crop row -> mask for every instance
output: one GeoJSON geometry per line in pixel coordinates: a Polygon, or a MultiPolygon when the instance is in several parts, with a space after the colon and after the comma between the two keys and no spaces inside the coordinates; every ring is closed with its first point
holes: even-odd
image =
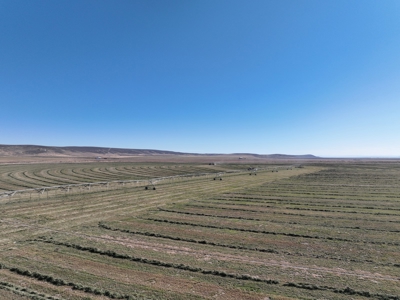
{"type": "MultiPolygon", "coordinates": [[[[232,274],[216,270],[204,270],[206,269],[192,267],[188,265],[168,263],[157,260],[136,257],[109,250],[101,250],[97,248],[83,246],[75,244],[60,242],[42,237],[42,238],[35,240],[38,241],[71,248],[92,253],[108,256],[113,258],[124,259],[136,262],[158,266],[162,267],[171,268],[221,277],[247,281],[251,281],[282,286],[287,287],[320,291],[329,291],[337,294],[361,296],[368,298],[373,298],[381,300],[400,300],[398,296],[379,293],[372,293],[368,291],[359,291],[349,287],[341,288],[324,285],[319,285],[304,283],[296,283],[292,282],[280,283],[276,280],[266,279],[262,279],[245,274],[232,274]]],[[[50,276],[17,268],[10,268],[10,271],[21,275],[35,278],[39,280],[45,281],[55,285],[63,285],[73,287],[71,288],[98,295],[103,295],[113,299],[137,299],[129,295],[124,295],[96,289],[69,282],[65,282],[64,280],[50,276]]]]}
{"type": "MultiPolygon", "coordinates": [[[[188,208],[189,206],[195,208],[206,208],[214,210],[218,209],[223,210],[227,210],[245,212],[249,212],[260,213],[262,210],[259,209],[257,210],[238,208],[223,207],[219,206],[195,205],[187,204],[188,208]]],[[[337,219],[352,220],[356,220],[365,221],[365,218],[347,217],[338,216],[320,215],[313,215],[313,218],[324,218],[337,219]]],[[[286,212],[272,211],[268,211],[268,213],[273,214],[281,215],[296,216],[309,217],[309,215],[302,214],[300,213],[298,214],[286,212]]],[[[400,223],[400,221],[396,220],[372,220],[375,222],[381,222],[400,223]]],[[[397,215],[388,214],[391,216],[395,216],[397,215]]],[[[384,214],[375,214],[381,216],[384,214]]],[[[372,215],[376,215],[374,214],[369,214],[372,215]]]]}
{"type": "MultiPolygon", "coordinates": [[[[112,292],[105,290],[94,288],[87,286],[85,286],[71,282],[67,282],[62,279],[53,277],[53,276],[43,274],[36,272],[32,272],[28,270],[13,267],[7,269],[11,272],[15,273],[19,275],[33,278],[37,280],[46,282],[56,286],[68,286],[75,290],[83,291],[83,292],[96,295],[100,295],[108,297],[112,299],[124,299],[129,300],[140,299],[142,298],[137,298],[131,295],[121,295],[120,293],[112,292]]],[[[50,296],[45,298],[43,296],[36,299],[57,299],[50,296]]]]}
{"type": "MultiPolygon", "coordinates": [[[[382,256],[378,257],[371,252],[366,253],[362,250],[366,247],[380,251],[381,245],[386,245],[396,252],[398,244],[397,232],[389,234],[384,231],[377,233],[361,227],[370,223],[360,223],[361,228],[353,230],[340,231],[320,228],[318,221],[311,218],[304,218],[305,222],[309,221],[314,223],[309,225],[305,224],[293,225],[290,218],[280,219],[285,226],[272,224],[266,215],[263,221],[250,222],[246,219],[241,218],[239,213],[236,217],[229,216],[220,218],[214,215],[211,210],[206,214],[201,211],[197,213],[182,211],[174,209],[165,209],[160,207],[158,212],[142,217],[146,220],[172,225],[156,225],[146,222],[140,222],[140,231],[148,231],[147,224],[151,232],[157,232],[161,231],[165,234],[182,232],[177,236],[191,237],[189,231],[196,235],[200,232],[204,232],[202,236],[213,241],[213,231],[217,235],[233,244],[246,245],[250,242],[252,247],[263,247],[267,242],[270,247],[279,251],[283,254],[316,258],[319,260],[328,259],[385,266],[400,267],[395,258],[388,255],[386,262],[381,262],[382,256]],[[310,243],[301,239],[303,233],[315,239],[311,245],[324,245],[319,249],[332,249],[327,251],[304,251],[301,245],[310,243]],[[286,252],[287,248],[281,246],[287,243],[291,245],[298,242],[300,252],[294,251],[286,252]],[[340,243],[352,250],[346,251],[340,249],[334,250],[340,243]],[[355,255],[354,248],[367,255],[355,255]],[[346,243],[339,242],[336,237],[346,239],[346,243]],[[246,232],[255,232],[251,235],[245,235],[246,232]],[[247,240],[241,240],[239,236],[244,236],[247,240]],[[299,239],[289,238],[296,235],[299,239]],[[266,233],[272,237],[262,236],[266,233]],[[282,239],[278,236],[289,236],[282,239]],[[275,244],[282,249],[276,249],[275,244]]],[[[136,222],[131,226],[121,226],[128,229],[137,229],[136,222]]],[[[385,224],[385,227],[390,228],[390,224],[385,224]]]]}
{"type": "Polygon", "coordinates": [[[157,233],[148,232],[134,231],[131,230],[112,227],[100,221],[99,227],[105,229],[113,231],[117,231],[131,234],[140,235],[159,238],[167,239],[176,241],[180,241],[198,244],[201,244],[221,247],[226,248],[245,250],[262,252],[267,253],[279,253],[278,251],[271,249],[248,247],[237,245],[223,244],[205,240],[201,240],[189,239],[176,236],[165,235],[157,233]]]}
{"type": "Polygon", "coordinates": [[[280,232],[269,231],[263,230],[247,229],[236,227],[221,226],[209,225],[195,223],[185,222],[173,221],[166,219],[146,218],[146,220],[157,222],[161,222],[173,224],[191,226],[209,228],[238,231],[243,232],[257,233],[271,235],[277,235],[294,237],[312,239],[320,239],[336,241],[349,242],[354,242],[383,245],[389,245],[400,246],[400,243],[394,242],[388,242],[370,241],[349,239],[330,237],[315,236],[299,234],[280,232]]]}
{"type": "Polygon", "coordinates": [[[275,280],[269,279],[262,279],[245,274],[235,274],[227,273],[222,271],[214,270],[207,270],[202,268],[194,267],[187,265],[170,263],[151,259],[143,258],[115,252],[110,250],[102,250],[97,248],[84,246],[70,243],[66,243],[44,238],[44,237],[39,238],[41,239],[36,239],[35,241],[48,243],[56,245],[62,246],[92,253],[106,256],[114,258],[123,259],[135,262],[157,266],[162,267],[175,269],[210,275],[221,277],[231,278],[241,280],[245,280],[265,283],[270,284],[278,284],[279,282],[275,280]]]}
{"type": "Polygon", "coordinates": [[[306,181],[299,181],[294,184],[286,184],[283,182],[277,182],[273,184],[257,186],[257,188],[248,190],[257,194],[265,194],[266,191],[270,195],[274,195],[277,193],[282,193],[282,195],[306,195],[311,198],[315,198],[314,196],[320,195],[325,197],[330,195],[330,198],[344,197],[351,198],[358,197],[361,195],[367,199],[378,196],[388,197],[389,198],[395,196],[400,186],[392,185],[386,188],[381,187],[376,189],[370,186],[364,186],[364,185],[349,187],[344,187],[334,184],[330,185],[317,181],[320,179],[315,177],[316,183],[311,185],[306,181]]]}
{"type": "MultiPolygon", "coordinates": [[[[324,209],[301,208],[295,207],[290,207],[268,206],[262,206],[262,208],[283,209],[287,210],[308,211],[323,212],[336,213],[357,214],[369,215],[382,216],[387,216],[400,217],[400,214],[380,213],[382,212],[372,213],[368,212],[352,211],[343,211],[324,209]]],[[[238,210],[243,211],[258,212],[261,210],[255,210],[240,208],[235,208],[205,205],[191,204],[186,205],[190,207],[195,207],[216,209],[221,209],[238,210]]],[[[235,205],[242,205],[240,204],[232,204],[235,205]]],[[[230,205],[229,202],[228,204],[224,204],[226,205],[230,205]]],[[[242,204],[245,205],[247,204],[242,204]]]]}
{"type": "MultiPolygon", "coordinates": [[[[268,219],[253,218],[251,217],[237,216],[223,215],[215,214],[199,213],[183,211],[158,207],[158,210],[165,212],[188,215],[199,216],[211,217],[221,219],[234,219],[238,220],[261,221],[267,221],[270,223],[282,224],[297,225],[295,224],[302,225],[310,225],[303,222],[302,223],[298,222],[286,221],[280,221],[268,219]]],[[[361,230],[360,226],[340,226],[334,225],[318,224],[319,227],[323,227],[336,228],[346,229],[361,230]]],[[[390,232],[399,234],[400,230],[390,230],[374,228],[362,228],[369,231],[390,232]]]]}
{"type": "Polygon", "coordinates": [[[50,296],[46,295],[42,293],[39,293],[31,289],[29,289],[25,287],[17,286],[17,285],[2,281],[0,281],[0,289],[4,289],[21,296],[27,297],[33,300],[58,300],[60,299],[52,296],[50,296]]]}
{"type": "MultiPolygon", "coordinates": [[[[218,200],[223,201],[226,203],[226,201],[231,202],[242,202],[244,206],[247,203],[254,203],[282,205],[283,204],[287,205],[304,206],[328,207],[337,208],[346,208],[365,209],[369,210],[378,209],[400,211],[400,208],[394,207],[382,206],[382,202],[379,202],[379,206],[371,206],[371,203],[367,206],[344,205],[335,205],[329,204],[325,202],[320,204],[312,202],[304,202],[304,198],[294,203],[293,199],[285,199],[281,198],[277,202],[275,198],[273,202],[272,199],[255,197],[249,196],[248,197],[244,196],[227,196],[225,197],[214,198],[213,200],[217,200],[215,203],[219,203],[218,200]]],[[[377,205],[376,201],[374,201],[373,204],[377,205]]],[[[236,205],[243,205],[241,204],[233,204],[236,205]]]]}
{"type": "Polygon", "coordinates": [[[303,283],[298,283],[288,282],[290,283],[285,283],[284,286],[292,287],[310,290],[319,290],[321,291],[326,290],[331,291],[335,293],[349,295],[361,296],[369,298],[375,298],[381,300],[400,300],[400,296],[389,295],[378,293],[371,293],[367,291],[358,291],[353,289],[349,287],[343,288],[345,289],[340,289],[328,286],[320,286],[311,284],[303,283]]]}
{"type": "Polygon", "coordinates": [[[224,244],[216,242],[205,240],[204,239],[200,240],[189,238],[180,237],[145,231],[146,232],[141,231],[119,228],[108,225],[103,222],[99,222],[99,227],[108,230],[121,232],[135,235],[139,235],[158,238],[191,243],[207,245],[225,248],[244,250],[265,253],[283,254],[284,255],[310,257],[320,259],[325,259],[358,263],[367,263],[375,265],[388,266],[395,266],[400,267],[400,263],[399,265],[388,263],[390,264],[378,263],[371,260],[362,260],[358,259],[344,258],[336,256],[332,256],[325,254],[301,253],[292,252],[284,251],[278,251],[274,249],[270,249],[258,247],[251,247],[238,245],[224,244]]]}

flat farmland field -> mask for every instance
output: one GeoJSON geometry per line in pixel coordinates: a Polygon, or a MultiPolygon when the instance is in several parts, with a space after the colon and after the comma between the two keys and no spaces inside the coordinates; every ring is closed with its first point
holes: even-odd
{"type": "Polygon", "coordinates": [[[147,163],[120,162],[11,164],[0,165],[0,299],[265,299],[366,299],[393,300],[400,299],[400,161],[332,161],[295,164],[289,162],[261,164],[147,163]]]}

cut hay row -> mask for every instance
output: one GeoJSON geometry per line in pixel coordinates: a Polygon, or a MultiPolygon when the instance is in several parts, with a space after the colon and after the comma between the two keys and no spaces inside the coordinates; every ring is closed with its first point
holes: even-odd
{"type": "Polygon", "coordinates": [[[369,220],[367,225],[365,222],[365,218],[359,219],[347,218],[352,226],[346,226],[347,223],[344,218],[340,218],[341,222],[338,224],[336,217],[332,217],[333,221],[329,222],[325,217],[324,223],[321,224],[320,220],[314,220],[311,218],[303,218],[303,216],[299,216],[299,218],[294,218],[293,214],[289,220],[287,217],[277,217],[277,212],[266,214],[259,211],[251,213],[240,211],[224,210],[218,213],[215,209],[201,210],[182,208],[183,207],[173,209],[169,208],[158,207],[158,210],[172,214],[186,215],[202,217],[243,220],[265,222],[264,224],[274,223],[279,224],[283,224],[290,227],[297,225],[308,226],[314,226],[332,228],[352,229],[357,230],[378,231],[398,233],[400,232],[400,223],[394,224],[394,222],[390,222],[390,226],[386,227],[382,222],[387,222],[380,220],[369,220]],[[357,220],[362,222],[356,223],[357,220]]]}
{"type": "MultiPolygon", "coordinates": [[[[245,245],[238,240],[237,242],[228,244],[219,242],[219,239],[208,240],[203,237],[197,240],[194,234],[183,235],[184,230],[179,230],[180,235],[161,234],[160,231],[154,232],[149,231],[149,229],[142,229],[142,231],[127,229],[113,226],[100,222],[99,227],[103,229],[121,232],[130,234],[169,240],[204,245],[208,245],[218,247],[251,251],[265,253],[270,253],[293,256],[299,256],[327,260],[325,259],[344,261],[355,263],[364,263],[383,266],[397,266],[397,264],[391,263],[378,263],[371,260],[372,259],[365,260],[354,258],[345,258],[338,256],[332,256],[320,254],[306,253],[307,254],[302,253],[290,252],[283,250],[278,250],[275,248],[265,248],[261,245],[257,246],[245,245]]],[[[175,229],[175,231],[171,230],[171,232],[177,232],[175,229]]]]}

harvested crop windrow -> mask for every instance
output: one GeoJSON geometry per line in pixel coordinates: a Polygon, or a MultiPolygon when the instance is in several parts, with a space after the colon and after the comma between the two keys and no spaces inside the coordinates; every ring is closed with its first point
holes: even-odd
{"type": "Polygon", "coordinates": [[[388,242],[370,241],[360,240],[348,239],[329,237],[320,236],[316,236],[297,234],[291,233],[277,232],[262,230],[244,229],[244,228],[208,225],[195,223],[186,222],[172,221],[167,219],[147,218],[145,219],[156,222],[161,222],[181,225],[201,227],[210,228],[220,229],[224,229],[236,231],[248,232],[253,233],[257,233],[271,235],[280,235],[285,236],[302,238],[311,239],[321,239],[337,241],[348,242],[364,243],[371,244],[384,244],[398,246],[400,245],[400,243],[394,242],[388,242]]]}
{"type": "Polygon", "coordinates": [[[297,256],[314,258],[327,260],[325,259],[333,260],[350,262],[357,263],[366,263],[374,265],[385,266],[389,266],[400,267],[400,264],[386,263],[378,263],[371,260],[350,258],[345,258],[338,256],[330,256],[326,254],[319,254],[307,253],[283,251],[279,251],[275,249],[259,247],[255,247],[245,246],[237,244],[226,244],[212,241],[204,240],[205,239],[200,240],[192,238],[187,238],[180,236],[174,236],[152,232],[146,231],[130,230],[130,229],[114,227],[106,224],[103,222],[99,222],[99,227],[103,229],[136,235],[152,237],[176,241],[191,243],[196,244],[207,245],[225,248],[235,249],[258,252],[263,253],[268,253],[281,254],[291,256],[297,256]]]}
{"type": "MultiPolygon", "coordinates": [[[[297,213],[292,213],[284,211],[268,211],[268,214],[290,216],[309,217],[321,219],[330,219],[351,220],[364,221],[367,219],[365,218],[350,217],[346,217],[335,215],[323,215],[313,214],[313,215],[297,213]]],[[[257,210],[234,208],[221,207],[208,205],[189,205],[188,203],[187,207],[196,208],[207,208],[211,209],[215,211],[216,210],[237,211],[245,213],[260,213],[262,207],[258,210],[257,210]]],[[[400,220],[390,220],[392,219],[384,220],[368,218],[367,220],[372,222],[389,223],[399,223],[400,225],[400,220]]],[[[169,209],[164,209],[167,210],[169,209]]],[[[174,211],[177,212],[179,211],[174,211]]],[[[186,212],[181,212],[184,213],[186,212]]]]}
{"type": "Polygon", "coordinates": [[[26,298],[36,300],[63,300],[63,298],[47,295],[40,293],[29,288],[24,287],[10,283],[2,281],[0,281],[0,289],[3,289],[8,291],[14,294],[22,296],[23,296],[25,300],[26,298]]]}
{"type": "Polygon", "coordinates": [[[319,291],[327,290],[331,291],[335,293],[340,294],[356,296],[362,296],[368,298],[373,298],[383,300],[400,300],[399,296],[384,294],[376,293],[372,293],[368,291],[358,291],[348,287],[341,289],[336,288],[328,286],[319,286],[311,284],[303,283],[297,283],[289,282],[284,284],[284,286],[292,287],[309,290],[321,290],[319,291]]]}
{"type": "Polygon", "coordinates": [[[199,201],[195,200],[197,202],[203,202],[219,204],[236,205],[248,206],[251,205],[265,207],[275,207],[268,205],[262,205],[265,204],[273,204],[277,206],[284,205],[302,206],[309,207],[307,206],[324,207],[341,208],[346,209],[351,208],[355,209],[378,210],[389,210],[400,211],[400,209],[392,205],[385,205],[381,202],[377,203],[367,203],[364,202],[357,205],[353,203],[346,202],[346,204],[328,204],[320,202],[313,201],[305,202],[304,199],[296,199],[288,198],[290,199],[281,198],[277,201],[266,198],[262,199],[253,197],[243,197],[227,196],[225,197],[218,197],[206,200],[199,201]],[[371,206],[373,204],[376,206],[371,206]],[[293,200],[297,200],[296,202],[293,200]]]}
{"type": "Polygon", "coordinates": [[[99,227],[109,230],[114,231],[118,231],[132,234],[148,236],[167,239],[178,241],[188,242],[192,243],[208,245],[234,249],[238,249],[254,251],[262,252],[267,253],[280,253],[274,249],[256,248],[248,247],[237,245],[231,245],[227,244],[219,243],[203,240],[199,240],[183,238],[182,237],[165,235],[157,233],[134,231],[126,229],[122,229],[109,226],[101,222],[100,221],[99,227]]]}
{"type": "MultiPolygon", "coordinates": [[[[52,276],[18,268],[13,267],[13,268],[8,269],[12,272],[23,276],[35,278],[37,280],[46,282],[56,286],[66,286],[70,287],[74,290],[78,290],[87,293],[95,295],[100,295],[108,297],[112,299],[127,299],[125,300],[143,299],[140,297],[138,298],[132,295],[127,295],[121,294],[117,292],[112,292],[91,287],[71,282],[67,282],[59,278],[55,278],[52,276]]],[[[48,296],[34,295],[38,293],[32,293],[30,294],[36,297],[33,299],[43,299],[52,300],[52,299],[56,300],[59,298],[53,298],[52,296],[48,296]]]]}
{"type": "Polygon", "coordinates": [[[176,264],[164,262],[156,260],[132,256],[130,255],[118,253],[108,250],[103,250],[96,248],[83,246],[75,244],[60,242],[53,240],[42,238],[35,241],[58,245],[76,249],[82,251],[86,251],[92,253],[109,256],[115,258],[129,260],[135,262],[157,266],[176,269],[209,275],[231,278],[241,280],[246,280],[265,283],[270,284],[278,284],[279,282],[275,280],[269,279],[262,279],[245,274],[233,274],[227,273],[223,271],[213,270],[208,270],[187,265],[181,264],[176,264]]]}
{"type": "MultiPolygon", "coordinates": [[[[350,211],[340,210],[317,209],[306,208],[290,207],[289,207],[279,207],[286,210],[297,210],[301,211],[302,210],[306,211],[319,212],[340,213],[351,214],[361,214],[370,215],[387,216],[400,217],[400,214],[391,213],[371,212],[350,211]]],[[[214,209],[216,208],[221,209],[236,210],[252,212],[259,212],[259,210],[240,208],[222,207],[206,205],[194,204],[187,205],[191,207],[210,208],[214,209]]],[[[266,208],[271,209],[278,208],[278,206],[263,206],[259,207],[263,209],[266,208]]],[[[398,211],[398,209],[391,209],[394,210],[398,211]]],[[[224,205],[228,205],[225,202],[224,205]]]]}
{"type": "MultiPolygon", "coordinates": [[[[263,218],[257,218],[242,216],[225,215],[217,214],[212,214],[196,212],[192,212],[181,210],[167,208],[159,207],[157,209],[160,211],[186,215],[199,216],[218,218],[227,219],[247,220],[254,221],[266,221],[269,223],[286,224],[291,225],[295,224],[308,225],[312,225],[305,222],[298,222],[282,221],[272,220],[268,215],[263,218]]],[[[318,224],[319,227],[338,228],[348,229],[361,230],[377,231],[388,232],[399,233],[400,229],[398,230],[391,230],[366,227],[368,228],[360,228],[360,226],[344,226],[329,224],[330,225],[324,224],[318,224]]],[[[355,219],[350,219],[353,220],[355,219]]]]}
{"type": "MultiPolygon", "coordinates": [[[[87,251],[94,253],[122,259],[128,259],[145,263],[166,267],[175,267],[183,270],[195,272],[200,272],[204,274],[209,274],[223,277],[260,282],[270,284],[279,285],[278,281],[270,280],[264,280],[257,278],[253,278],[248,275],[233,275],[218,271],[196,271],[187,266],[181,265],[183,264],[170,266],[164,263],[152,260],[132,258],[126,255],[108,251],[103,252],[99,249],[88,247],[84,247],[67,243],[62,243],[50,240],[46,241],[42,239],[42,241],[58,245],[62,244],[67,247],[71,247],[83,251],[87,251]]],[[[6,268],[15,273],[23,276],[35,278],[40,281],[44,281],[57,286],[68,286],[75,290],[79,290],[94,295],[102,295],[114,299],[125,299],[130,300],[139,299],[143,299],[141,295],[126,295],[116,292],[112,292],[105,290],[84,286],[71,282],[67,282],[62,279],[40,273],[14,267],[8,268],[2,264],[2,268],[6,268]]],[[[334,293],[348,295],[353,295],[385,300],[399,300],[400,298],[397,296],[379,293],[372,293],[368,291],[360,291],[349,287],[339,288],[326,285],[322,286],[306,283],[299,283],[287,282],[280,285],[287,287],[319,291],[330,291],[334,293]]],[[[41,299],[56,300],[59,298],[54,298],[51,296],[46,296],[42,294],[39,294],[35,299],[41,299]]],[[[13,287],[12,284],[0,282],[0,286],[13,287]]],[[[36,295],[37,293],[33,291],[33,295],[36,295]]]]}

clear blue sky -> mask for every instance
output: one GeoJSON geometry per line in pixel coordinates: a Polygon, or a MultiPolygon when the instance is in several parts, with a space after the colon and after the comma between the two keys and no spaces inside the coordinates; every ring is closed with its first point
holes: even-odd
{"type": "Polygon", "coordinates": [[[197,0],[166,1],[138,0],[122,1],[76,0],[0,0],[0,144],[33,144],[57,146],[95,146],[166,150],[205,153],[224,153],[247,152],[257,153],[312,154],[320,156],[400,156],[400,0],[334,0],[330,1],[282,0],[197,0]]]}

